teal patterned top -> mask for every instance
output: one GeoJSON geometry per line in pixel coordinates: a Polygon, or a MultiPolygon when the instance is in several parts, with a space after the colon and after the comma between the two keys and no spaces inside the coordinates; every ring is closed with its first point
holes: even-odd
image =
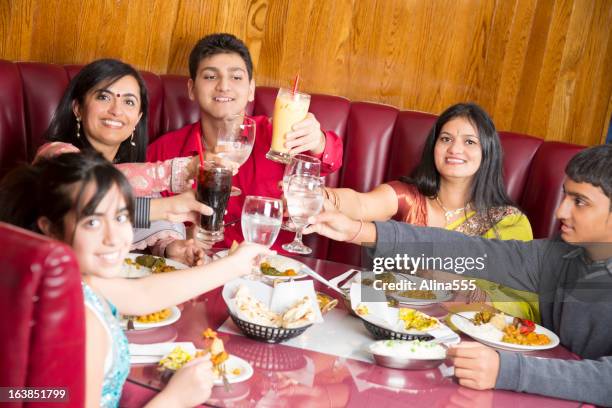
{"type": "Polygon", "coordinates": [[[86,283],[82,282],[85,305],[96,314],[105,328],[109,335],[111,342],[110,354],[106,356],[104,370],[105,368],[100,407],[117,407],[120,399],[123,386],[129,373],[130,365],[128,342],[119,322],[116,308],[109,302],[104,299],[99,297],[86,283]],[[105,302],[109,307],[104,307],[105,302]]]}

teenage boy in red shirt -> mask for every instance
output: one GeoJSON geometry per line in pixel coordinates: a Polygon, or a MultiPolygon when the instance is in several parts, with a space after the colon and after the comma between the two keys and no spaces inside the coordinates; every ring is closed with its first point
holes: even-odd
{"type": "MultiPolygon", "coordinates": [[[[203,148],[216,146],[217,130],[228,116],[245,113],[247,104],[254,99],[255,83],[253,77],[253,67],[249,50],[243,42],[231,34],[212,34],[201,39],[192,50],[189,60],[190,79],[187,84],[190,98],[200,105],[200,120],[175,131],[165,134],[149,146],[146,160],[155,161],[197,154],[197,139],[201,138],[203,148]]],[[[256,137],[252,153],[233,178],[233,185],[243,190],[241,196],[230,197],[224,222],[231,222],[240,218],[245,196],[252,195],[279,198],[282,194],[279,182],[283,179],[284,165],[267,159],[266,154],[271,146],[272,128],[269,118],[255,115],[256,137]]],[[[290,149],[290,154],[304,153],[319,158],[322,163],[322,176],[336,171],[342,164],[342,141],[334,132],[321,130],[320,124],[311,112],[304,120],[294,125],[293,130],[286,134],[286,147],[290,149]]],[[[225,246],[229,247],[234,239],[240,243],[243,239],[240,223],[225,227],[225,246]]],[[[281,231],[272,249],[281,250],[281,245],[292,241],[294,233],[281,231]]]]}

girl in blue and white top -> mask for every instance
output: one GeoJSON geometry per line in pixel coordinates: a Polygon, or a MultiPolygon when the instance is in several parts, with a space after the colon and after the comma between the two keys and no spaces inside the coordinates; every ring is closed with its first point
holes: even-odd
{"type": "MultiPolygon", "coordinates": [[[[130,186],[121,172],[97,153],[67,153],[13,170],[0,184],[0,220],[33,230],[66,243],[73,248],[81,270],[86,313],[86,407],[114,407],[118,405],[122,388],[129,371],[129,355],[127,341],[117,321],[117,312],[128,315],[144,315],[178,304],[219,286],[230,280],[250,273],[255,257],[271,253],[264,246],[244,244],[232,255],[207,265],[163,274],[156,274],[137,280],[122,279],[118,277],[132,241],[131,216],[133,212],[130,186]]],[[[210,359],[206,356],[194,360],[176,373],[163,391],[150,401],[148,406],[173,407],[195,406],[205,402],[210,395],[213,380],[210,359]]]]}

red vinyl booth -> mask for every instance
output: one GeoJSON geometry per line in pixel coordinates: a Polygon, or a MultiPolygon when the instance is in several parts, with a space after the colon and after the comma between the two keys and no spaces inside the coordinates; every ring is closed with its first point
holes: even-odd
{"type": "MultiPolygon", "coordinates": [[[[85,379],[85,332],[84,309],[80,272],[75,257],[68,246],[16,227],[0,223],[0,247],[2,251],[2,269],[0,273],[0,308],[2,315],[0,322],[0,353],[3,363],[0,372],[0,387],[26,387],[67,388],[69,395],[69,400],[58,405],[73,407],[84,407],[85,379]]],[[[48,402],[17,402],[6,405],[14,407],[42,407],[53,405],[48,402]]]]}
{"type": "MultiPolygon", "coordinates": [[[[394,179],[411,171],[419,160],[426,135],[436,119],[435,115],[414,111],[401,111],[389,105],[350,101],[342,97],[327,95],[313,95],[310,109],[317,117],[323,128],[333,130],[343,138],[345,144],[343,166],[340,171],[328,178],[328,185],[348,187],[361,191],[366,191],[383,182],[394,179]]],[[[75,75],[79,67],[37,63],[18,63],[0,60],[0,176],[21,161],[29,161],[42,141],[42,135],[69,79],[75,75]]],[[[526,135],[500,131],[505,160],[504,164],[505,182],[510,195],[529,217],[536,239],[554,235],[559,228],[554,216],[554,211],[561,199],[563,170],[569,159],[584,147],[564,143],[548,142],[526,135]]],[[[187,97],[187,77],[174,75],[156,75],[149,72],[142,72],[150,94],[149,128],[151,140],[155,140],[159,135],[196,121],[198,117],[198,106],[187,97]]],[[[316,257],[355,264],[359,264],[359,250],[351,245],[328,241],[320,237],[307,237],[308,244],[314,247],[316,257]]],[[[271,116],[277,89],[258,86],[254,102],[248,106],[249,114],[271,116]]]]}

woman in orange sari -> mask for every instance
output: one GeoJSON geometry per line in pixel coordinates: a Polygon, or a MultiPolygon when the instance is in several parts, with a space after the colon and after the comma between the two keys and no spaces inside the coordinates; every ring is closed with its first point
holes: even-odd
{"type": "MultiPolygon", "coordinates": [[[[476,104],[462,103],[451,106],[441,114],[428,135],[420,162],[411,175],[378,186],[370,192],[360,193],[350,189],[326,189],[329,200],[339,211],[352,218],[364,221],[382,221],[392,219],[418,225],[446,228],[467,234],[506,240],[531,240],[533,236],[528,219],[509,198],[503,184],[501,144],[493,122],[485,111],[476,104]]],[[[534,294],[514,290],[480,279],[477,286],[488,295],[495,307],[511,315],[535,320],[539,316],[537,298],[534,294]]]]}

